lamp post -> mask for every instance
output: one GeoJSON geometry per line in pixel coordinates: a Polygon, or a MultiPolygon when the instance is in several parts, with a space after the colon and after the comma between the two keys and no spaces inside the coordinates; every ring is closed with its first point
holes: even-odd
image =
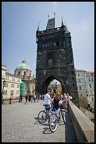
{"type": "Polygon", "coordinates": [[[6,83],[5,79],[3,82],[3,86],[2,97],[2,103],[3,105],[3,100],[4,88],[6,84],[6,83]]]}

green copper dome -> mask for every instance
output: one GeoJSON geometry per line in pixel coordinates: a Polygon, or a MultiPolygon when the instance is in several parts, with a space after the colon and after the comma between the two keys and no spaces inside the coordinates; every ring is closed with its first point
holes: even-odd
{"type": "Polygon", "coordinates": [[[16,68],[16,70],[22,70],[20,69],[27,70],[31,70],[29,66],[24,59],[21,64],[19,64],[16,68]]]}

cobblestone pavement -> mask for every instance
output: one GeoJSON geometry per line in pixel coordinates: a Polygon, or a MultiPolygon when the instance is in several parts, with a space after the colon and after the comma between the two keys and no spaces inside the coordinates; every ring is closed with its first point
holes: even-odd
{"type": "Polygon", "coordinates": [[[66,119],[67,123],[64,125],[62,121],[58,126],[57,130],[53,133],[50,131],[48,125],[46,121],[46,123],[42,125],[38,123],[37,118],[38,112],[44,108],[43,105],[44,101],[43,100],[39,100],[39,102],[28,103],[24,104],[24,102],[20,103],[16,103],[4,105],[2,105],[2,142],[76,142],[76,138],[74,132],[71,119],[70,118],[70,113],[68,112],[66,112],[66,119]]]}

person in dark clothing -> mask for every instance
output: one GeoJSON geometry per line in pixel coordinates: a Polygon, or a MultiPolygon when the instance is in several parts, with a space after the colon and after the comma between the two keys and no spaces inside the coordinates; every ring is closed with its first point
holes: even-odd
{"type": "Polygon", "coordinates": [[[30,95],[26,94],[26,104],[28,100],[28,96],[30,95]]]}
{"type": "Polygon", "coordinates": [[[57,117],[60,117],[60,104],[59,106],[60,96],[61,94],[59,92],[55,94],[57,95],[54,96],[53,103],[53,110],[56,110],[56,113],[57,117]]]}
{"type": "Polygon", "coordinates": [[[59,107],[60,109],[59,103],[59,99],[55,97],[54,98],[53,103],[54,101],[53,105],[53,109],[56,109],[56,111],[59,107]]]}
{"type": "Polygon", "coordinates": [[[20,100],[18,101],[22,103],[22,95],[20,95],[20,100]]]}
{"type": "Polygon", "coordinates": [[[29,94],[29,103],[31,100],[31,94],[29,94]]]}

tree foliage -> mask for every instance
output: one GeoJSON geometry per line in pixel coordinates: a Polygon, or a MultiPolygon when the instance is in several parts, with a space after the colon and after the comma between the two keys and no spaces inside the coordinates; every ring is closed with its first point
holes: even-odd
{"type": "Polygon", "coordinates": [[[80,97],[79,99],[79,103],[81,107],[86,108],[88,108],[88,101],[87,97],[80,97]]]}

